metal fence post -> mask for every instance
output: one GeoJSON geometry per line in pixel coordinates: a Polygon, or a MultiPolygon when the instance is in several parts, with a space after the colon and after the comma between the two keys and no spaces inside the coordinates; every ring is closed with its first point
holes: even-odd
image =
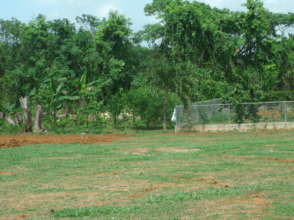
{"type": "Polygon", "coordinates": [[[285,101],[283,107],[284,105],[284,117],[286,123],[288,121],[287,112],[287,104],[285,101]]]}
{"type": "Polygon", "coordinates": [[[231,114],[231,104],[229,104],[229,123],[232,123],[231,114]]]}

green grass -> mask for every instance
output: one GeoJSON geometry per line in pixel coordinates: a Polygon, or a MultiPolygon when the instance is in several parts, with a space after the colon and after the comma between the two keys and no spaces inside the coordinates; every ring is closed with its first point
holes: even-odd
{"type": "Polygon", "coordinates": [[[144,132],[125,140],[106,144],[84,145],[78,144],[56,145],[36,145],[0,150],[0,219],[16,219],[24,217],[28,219],[66,219],[70,218],[103,219],[266,219],[294,219],[294,142],[293,131],[259,131],[246,133],[202,134],[185,134],[175,135],[162,133],[144,132]]]}

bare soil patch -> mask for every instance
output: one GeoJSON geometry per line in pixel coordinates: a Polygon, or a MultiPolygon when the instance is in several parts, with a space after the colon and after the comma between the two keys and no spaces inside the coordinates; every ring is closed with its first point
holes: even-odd
{"type": "Polygon", "coordinates": [[[0,149],[3,148],[8,148],[22,146],[26,145],[43,144],[66,144],[75,143],[84,144],[107,143],[112,142],[118,140],[122,140],[127,138],[130,136],[124,135],[48,135],[40,136],[24,135],[20,135],[18,136],[0,136],[0,149]]]}
{"type": "MultiPolygon", "coordinates": [[[[279,162],[290,163],[294,163],[294,160],[279,159],[277,158],[264,158],[252,156],[245,156],[229,155],[222,155],[223,158],[241,159],[252,159],[263,160],[268,161],[279,162]]],[[[219,155],[216,156],[219,157],[219,155]]]]}
{"type": "Polygon", "coordinates": [[[160,148],[154,148],[156,149],[150,148],[136,148],[126,149],[127,153],[130,153],[136,155],[143,155],[147,153],[151,150],[153,150],[157,152],[166,153],[182,153],[197,152],[201,150],[199,149],[191,149],[175,147],[162,147],[160,148]]]}
{"type": "Polygon", "coordinates": [[[146,148],[130,148],[132,149],[127,149],[127,152],[135,155],[142,155],[149,152],[150,149],[146,148]]]}
{"type": "Polygon", "coordinates": [[[70,156],[66,156],[52,157],[48,157],[47,160],[66,160],[79,159],[84,157],[81,155],[72,155],[70,156]]]}
{"type": "Polygon", "coordinates": [[[146,196],[146,195],[155,191],[159,189],[160,187],[159,185],[155,186],[151,185],[147,187],[144,187],[144,188],[129,195],[129,198],[142,198],[146,196]]]}
{"type": "MultiPolygon", "coordinates": [[[[262,195],[255,194],[257,195],[248,195],[235,197],[223,198],[216,200],[207,200],[202,202],[201,204],[192,206],[192,204],[190,205],[189,212],[192,215],[197,215],[199,219],[214,219],[213,216],[222,212],[222,216],[217,219],[238,219],[240,216],[240,212],[244,214],[245,219],[259,219],[265,215],[265,210],[270,207],[270,201],[266,200],[262,195]]],[[[187,216],[183,216],[181,219],[185,220],[192,219],[187,216]]]]}
{"type": "Polygon", "coordinates": [[[118,173],[115,172],[111,173],[99,173],[94,176],[101,177],[110,177],[117,176],[120,174],[118,173]]]}
{"type": "Polygon", "coordinates": [[[6,171],[0,171],[0,175],[15,175],[17,174],[12,172],[6,171]]]}
{"type": "Polygon", "coordinates": [[[246,210],[247,213],[255,214],[255,216],[262,216],[263,212],[266,208],[269,208],[269,201],[266,199],[261,195],[255,194],[251,195],[248,195],[245,197],[234,198],[225,200],[224,203],[226,206],[227,207],[234,208],[235,206],[239,206],[243,207],[244,211],[246,210]]]}
{"type": "Polygon", "coordinates": [[[0,220],[11,220],[24,219],[28,219],[29,217],[33,217],[32,216],[25,214],[21,214],[17,215],[13,215],[9,216],[0,217],[0,220]]]}
{"type": "Polygon", "coordinates": [[[170,147],[161,147],[163,148],[158,148],[155,150],[159,152],[163,152],[170,153],[168,152],[175,153],[181,153],[196,152],[200,151],[200,149],[188,149],[184,148],[170,147]]]}
{"type": "Polygon", "coordinates": [[[266,158],[262,160],[272,161],[281,162],[290,163],[294,163],[294,160],[287,160],[275,158],[266,158]]]}
{"type": "Polygon", "coordinates": [[[206,177],[202,177],[204,178],[197,178],[196,180],[209,185],[213,185],[218,186],[224,188],[229,188],[230,186],[230,185],[222,183],[218,180],[214,178],[206,177]]]}
{"type": "Polygon", "coordinates": [[[258,206],[264,208],[266,208],[268,203],[268,201],[260,195],[256,194],[249,194],[245,197],[229,199],[228,200],[231,204],[238,203],[244,203],[253,206],[258,206]]]}

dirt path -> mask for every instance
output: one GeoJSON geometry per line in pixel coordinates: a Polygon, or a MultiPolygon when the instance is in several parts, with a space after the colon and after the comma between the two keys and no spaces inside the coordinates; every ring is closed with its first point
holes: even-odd
{"type": "Polygon", "coordinates": [[[124,135],[49,135],[41,136],[23,135],[20,135],[16,136],[0,136],[0,149],[3,148],[8,148],[22,146],[26,145],[43,144],[67,144],[71,143],[90,144],[110,142],[117,140],[122,140],[128,138],[128,136],[124,135]]]}

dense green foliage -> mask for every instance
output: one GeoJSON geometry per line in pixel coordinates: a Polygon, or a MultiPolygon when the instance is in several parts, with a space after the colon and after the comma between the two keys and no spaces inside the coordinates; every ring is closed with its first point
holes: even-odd
{"type": "Polygon", "coordinates": [[[191,102],[217,98],[221,98],[230,103],[254,101],[289,100],[294,99],[294,36],[286,32],[293,28],[294,17],[292,13],[285,14],[273,13],[264,8],[261,0],[248,0],[244,6],[248,8],[243,13],[217,9],[196,1],[172,0],[155,0],[150,4],[145,6],[145,14],[157,17],[158,23],[147,26],[136,34],[131,30],[129,18],[112,11],[107,18],[100,19],[90,15],[77,16],[75,24],[67,19],[49,21],[41,15],[26,24],[15,19],[7,20],[0,20],[0,111],[15,117],[19,111],[19,98],[26,96],[30,98],[30,108],[34,111],[35,105],[40,104],[44,107],[46,124],[50,127],[89,126],[89,122],[96,127],[105,127],[111,124],[116,127],[158,127],[162,122],[165,129],[174,106],[181,101],[187,108],[191,102]]]}

